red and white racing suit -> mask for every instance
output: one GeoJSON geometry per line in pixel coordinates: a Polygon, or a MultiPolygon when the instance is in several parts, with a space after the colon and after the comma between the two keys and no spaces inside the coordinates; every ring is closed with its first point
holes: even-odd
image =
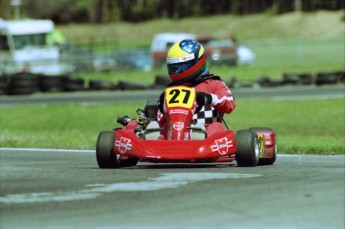
{"type": "MultiPolygon", "coordinates": [[[[193,87],[198,91],[196,92],[204,92],[212,95],[212,104],[203,106],[200,111],[193,116],[193,124],[200,123],[205,125],[208,136],[213,134],[224,129],[221,123],[223,118],[224,113],[229,114],[233,111],[235,107],[235,103],[234,98],[229,88],[225,84],[219,77],[211,77],[193,87]]],[[[160,126],[163,126],[166,120],[159,115],[158,118],[160,126]]]]}

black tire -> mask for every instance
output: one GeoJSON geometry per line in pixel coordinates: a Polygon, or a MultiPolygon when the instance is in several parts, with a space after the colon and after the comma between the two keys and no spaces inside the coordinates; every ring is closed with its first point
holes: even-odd
{"type": "Polygon", "coordinates": [[[169,76],[163,75],[156,75],[155,79],[155,83],[153,83],[157,86],[160,86],[165,87],[171,83],[172,83],[171,78],[170,80],[169,76]]]}
{"type": "Polygon", "coordinates": [[[7,76],[0,76],[0,95],[4,95],[7,94],[8,84],[8,80],[7,76]]]}
{"type": "Polygon", "coordinates": [[[235,155],[238,166],[243,167],[252,167],[257,165],[259,161],[259,149],[257,137],[254,131],[250,130],[240,130],[236,132],[236,147],[237,151],[235,155]]]}
{"type": "Polygon", "coordinates": [[[90,80],[89,83],[89,90],[114,90],[118,89],[117,85],[114,83],[110,81],[98,80],[90,80]]]}
{"type": "Polygon", "coordinates": [[[4,89],[0,88],[0,95],[6,95],[7,93],[7,89],[4,89]]]}
{"type": "Polygon", "coordinates": [[[64,91],[63,83],[62,79],[63,80],[61,76],[53,76],[39,75],[38,80],[39,78],[39,82],[40,90],[43,92],[59,92],[64,91]]]}
{"type": "Polygon", "coordinates": [[[272,128],[262,127],[253,127],[249,129],[255,132],[256,131],[264,130],[263,131],[267,130],[272,131],[272,128]]]}
{"type": "Polygon", "coordinates": [[[313,83],[313,78],[312,74],[308,73],[301,73],[300,75],[299,73],[299,78],[300,84],[305,85],[309,85],[313,83]]]}
{"type": "Polygon", "coordinates": [[[84,80],[81,78],[74,78],[68,76],[63,78],[64,91],[70,92],[79,91],[83,91],[85,89],[84,86],[84,80]]]}
{"type": "Polygon", "coordinates": [[[336,84],[338,81],[338,76],[335,74],[331,72],[319,72],[316,77],[315,84],[319,86],[321,85],[330,84],[336,84]]]}
{"type": "Polygon", "coordinates": [[[276,160],[276,152],[272,158],[260,158],[258,164],[258,165],[262,166],[260,165],[272,165],[276,160]]]}
{"type": "Polygon", "coordinates": [[[30,73],[18,73],[11,76],[8,88],[8,94],[13,95],[18,95],[31,94],[36,92],[39,90],[38,85],[38,81],[36,76],[30,73]]]}
{"type": "Polygon", "coordinates": [[[21,86],[26,85],[31,85],[29,86],[36,85],[38,82],[38,80],[36,75],[29,73],[17,73],[10,76],[11,82],[12,83],[17,83],[21,86]]]}
{"type": "MultiPolygon", "coordinates": [[[[276,160],[277,150],[277,146],[276,144],[274,156],[271,158],[259,158],[258,166],[259,165],[269,165],[273,164],[276,160]]],[[[272,129],[271,128],[261,127],[252,127],[254,128],[250,128],[250,130],[254,131],[254,132],[262,130],[263,131],[272,131],[272,129]]],[[[275,135],[275,139],[276,141],[276,137],[275,135]]],[[[274,143],[277,144],[277,142],[274,143]]]]}
{"type": "Polygon", "coordinates": [[[345,71],[338,71],[333,74],[337,75],[338,81],[340,83],[345,83],[345,71]]]}
{"type": "Polygon", "coordinates": [[[32,86],[34,87],[10,87],[7,92],[10,95],[25,95],[32,94],[38,91],[38,87],[32,86]]]}
{"type": "Polygon", "coordinates": [[[149,85],[145,85],[140,83],[136,83],[123,81],[119,81],[119,88],[122,90],[145,90],[150,88],[150,86],[149,85]]]}
{"type": "Polygon", "coordinates": [[[97,162],[100,168],[115,168],[119,167],[118,161],[117,160],[116,155],[113,151],[114,139],[114,132],[112,131],[101,131],[99,135],[97,141],[96,150],[96,154],[97,162]]]}
{"type": "Polygon", "coordinates": [[[285,83],[281,80],[273,80],[271,79],[267,76],[263,76],[256,82],[262,87],[275,87],[283,85],[285,83]]]}
{"type": "Polygon", "coordinates": [[[120,161],[119,166],[122,167],[128,167],[135,166],[138,162],[139,160],[135,158],[127,158],[129,159],[120,160],[119,163],[120,161]]]}
{"type": "Polygon", "coordinates": [[[290,84],[295,85],[299,83],[299,78],[298,74],[294,73],[283,73],[283,84],[290,84]]]}

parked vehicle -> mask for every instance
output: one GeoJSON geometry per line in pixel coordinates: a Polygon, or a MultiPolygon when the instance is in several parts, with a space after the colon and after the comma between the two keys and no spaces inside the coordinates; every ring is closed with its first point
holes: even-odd
{"type": "Polygon", "coordinates": [[[197,41],[202,44],[205,49],[205,52],[208,57],[209,64],[219,64],[236,65],[238,56],[237,53],[237,49],[235,39],[231,38],[223,40],[218,40],[211,36],[198,36],[194,34],[176,33],[162,33],[160,34],[156,34],[152,42],[151,47],[151,53],[152,63],[154,68],[159,68],[166,65],[166,58],[169,48],[176,42],[185,39],[192,39],[197,41]]]}
{"type": "Polygon", "coordinates": [[[41,73],[47,75],[58,75],[70,70],[68,66],[60,64],[59,56],[59,48],[55,45],[51,35],[54,29],[54,23],[50,20],[24,20],[6,21],[0,18],[0,74],[11,74],[20,72],[41,73]]]}

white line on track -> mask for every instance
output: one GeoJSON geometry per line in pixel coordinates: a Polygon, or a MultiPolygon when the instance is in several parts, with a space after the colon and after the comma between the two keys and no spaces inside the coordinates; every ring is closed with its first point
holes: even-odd
{"type": "Polygon", "coordinates": [[[46,192],[34,193],[10,194],[0,197],[0,202],[10,204],[30,203],[47,202],[55,202],[81,200],[93,199],[101,196],[104,194],[116,192],[135,192],[156,191],[166,189],[178,188],[195,182],[219,179],[233,179],[254,178],[262,176],[261,174],[252,174],[230,173],[219,173],[215,172],[211,173],[203,172],[195,172],[193,173],[162,173],[159,177],[149,178],[145,181],[104,184],[88,184],[83,189],[69,192],[46,192]]]}

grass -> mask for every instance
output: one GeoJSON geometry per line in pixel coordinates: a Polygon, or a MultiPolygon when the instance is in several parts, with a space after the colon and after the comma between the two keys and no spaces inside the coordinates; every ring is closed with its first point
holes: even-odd
{"type": "MultiPolygon", "coordinates": [[[[300,101],[298,100],[280,101],[268,100],[255,100],[237,99],[237,107],[233,114],[226,116],[226,120],[232,129],[236,130],[259,126],[272,127],[277,133],[280,153],[328,154],[344,154],[345,147],[344,140],[344,100],[340,99],[300,101]]],[[[103,130],[108,130],[120,124],[115,124],[114,118],[121,115],[136,116],[135,111],[137,107],[143,107],[145,103],[130,103],[128,104],[88,105],[81,105],[77,104],[71,105],[28,106],[18,107],[5,107],[0,110],[1,125],[0,130],[0,147],[31,147],[85,149],[94,149],[98,133],[103,130]]]]}
{"type": "Polygon", "coordinates": [[[202,35],[212,35],[218,38],[228,38],[232,32],[240,42],[255,39],[287,38],[296,37],[302,37],[306,38],[319,37],[344,36],[343,20],[344,12],[340,10],[338,11],[321,11],[310,13],[303,13],[293,12],[279,15],[261,14],[243,16],[223,15],[209,17],[191,18],[186,18],[178,20],[170,19],[162,19],[136,23],[118,22],[103,24],[80,24],[58,25],[57,28],[66,36],[67,40],[75,41],[104,38],[108,40],[111,39],[115,45],[119,48],[148,47],[150,45],[154,35],[158,33],[170,32],[191,33],[202,35]]]}
{"type": "Polygon", "coordinates": [[[275,101],[245,100],[239,101],[233,115],[228,116],[227,120],[235,130],[245,128],[256,126],[265,126],[273,128],[276,132],[278,137],[280,152],[288,153],[319,154],[345,154],[345,127],[344,118],[345,112],[343,99],[331,99],[329,100],[317,100],[275,101]]]}

